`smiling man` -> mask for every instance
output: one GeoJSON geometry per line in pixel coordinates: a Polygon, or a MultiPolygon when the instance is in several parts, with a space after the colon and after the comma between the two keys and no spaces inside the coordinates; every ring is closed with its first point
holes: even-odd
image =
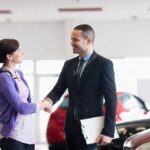
{"type": "Polygon", "coordinates": [[[73,30],[71,34],[71,44],[73,48],[73,53],[78,54],[78,56],[65,62],[63,69],[57,82],[53,89],[48,93],[47,97],[54,105],[60,98],[67,88],[69,92],[69,105],[66,118],[65,130],[66,136],[66,141],[68,150],[97,150],[97,143],[103,144],[110,143],[114,134],[115,125],[116,105],[117,100],[116,95],[116,91],[114,75],[113,66],[112,62],[108,59],[101,56],[97,54],[94,50],[93,43],[94,45],[95,34],[93,29],[90,25],[84,24],[76,26],[73,30]],[[87,144],[82,133],[80,120],[100,116],[102,116],[105,115],[104,126],[101,132],[93,144],[87,144]],[[105,98],[106,108],[105,114],[104,115],[103,109],[103,98],[105,98]]]}

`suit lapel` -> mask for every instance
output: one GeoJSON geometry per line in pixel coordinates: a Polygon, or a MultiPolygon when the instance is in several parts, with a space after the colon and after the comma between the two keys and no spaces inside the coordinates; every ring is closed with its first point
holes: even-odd
{"type": "Polygon", "coordinates": [[[78,58],[77,56],[73,63],[73,74],[72,83],[77,89],[77,70],[76,72],[79,60],[79,56],[78,58]]]}
{"type": "Polygon", "coordinates": [[[86,80],[86,78],[87,78],[89,73],[90,73],[91,66],[93,62],[98,55],[95,51],[94,51],[86,66],[85,69],[84,69],[82,74],[81,77],[78,88],[79,89],[83,84],[86,80]]]}

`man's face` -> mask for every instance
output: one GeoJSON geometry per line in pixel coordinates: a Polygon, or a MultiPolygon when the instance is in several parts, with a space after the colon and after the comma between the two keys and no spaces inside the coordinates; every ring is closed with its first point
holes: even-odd
{"type": "Polygon", "coordinates": [[[73,30],[71,36],[71,44],[73,48],[73,53],[81,55],[79,54],[81,54],[85,53],[88,47],[88,42],[87,38],[83,37],[82,32],[81,30],[73,30]]]}

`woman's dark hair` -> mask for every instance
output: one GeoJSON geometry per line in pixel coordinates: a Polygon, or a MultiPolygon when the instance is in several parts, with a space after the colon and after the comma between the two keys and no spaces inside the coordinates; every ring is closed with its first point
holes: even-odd
{"type": "Polygon", "coordinates": [[[19,47],[19,42],[17,40],[13,39],[3,39],[1,40],[0,41],[0,63],[4,63],[6,60],[7,53],[8,54],[10,54],[16,51],[19,47]]]}

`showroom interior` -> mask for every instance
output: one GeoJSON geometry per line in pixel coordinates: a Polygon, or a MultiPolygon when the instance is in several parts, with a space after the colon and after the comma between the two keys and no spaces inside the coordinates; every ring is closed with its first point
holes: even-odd
{"type": "MultiPolygon", "coordinates": [[[[101,55],[112,60],[114,67],[117,91],[118,92],[126,92],[134,94],[143,99],[146,103],[150,104],[150,91],[149,93],[150,85],[150,0],[62,0],[0,0],[0,39],[7,38],[15,38],[20,42],[20,46],[24,54],[24,61],[18,66],[24,73],[30,87],[32,97],[35,102],[41,101],[52,88],[55,84],[65,61],[76,56],[72,52],[70,33],[74,27],[79,24],[88,24],[92,26],[95,31],[96,35],[94,46],[95,51],[101,55]]],[[[48,144],[46,138],[46,130],[50,114],[43,111],[35,115],[36,129],[37,136],[36,150],[48,150],[48,144]]],[[[53,107],[54,111],[60,102],[53,107]]]]}

